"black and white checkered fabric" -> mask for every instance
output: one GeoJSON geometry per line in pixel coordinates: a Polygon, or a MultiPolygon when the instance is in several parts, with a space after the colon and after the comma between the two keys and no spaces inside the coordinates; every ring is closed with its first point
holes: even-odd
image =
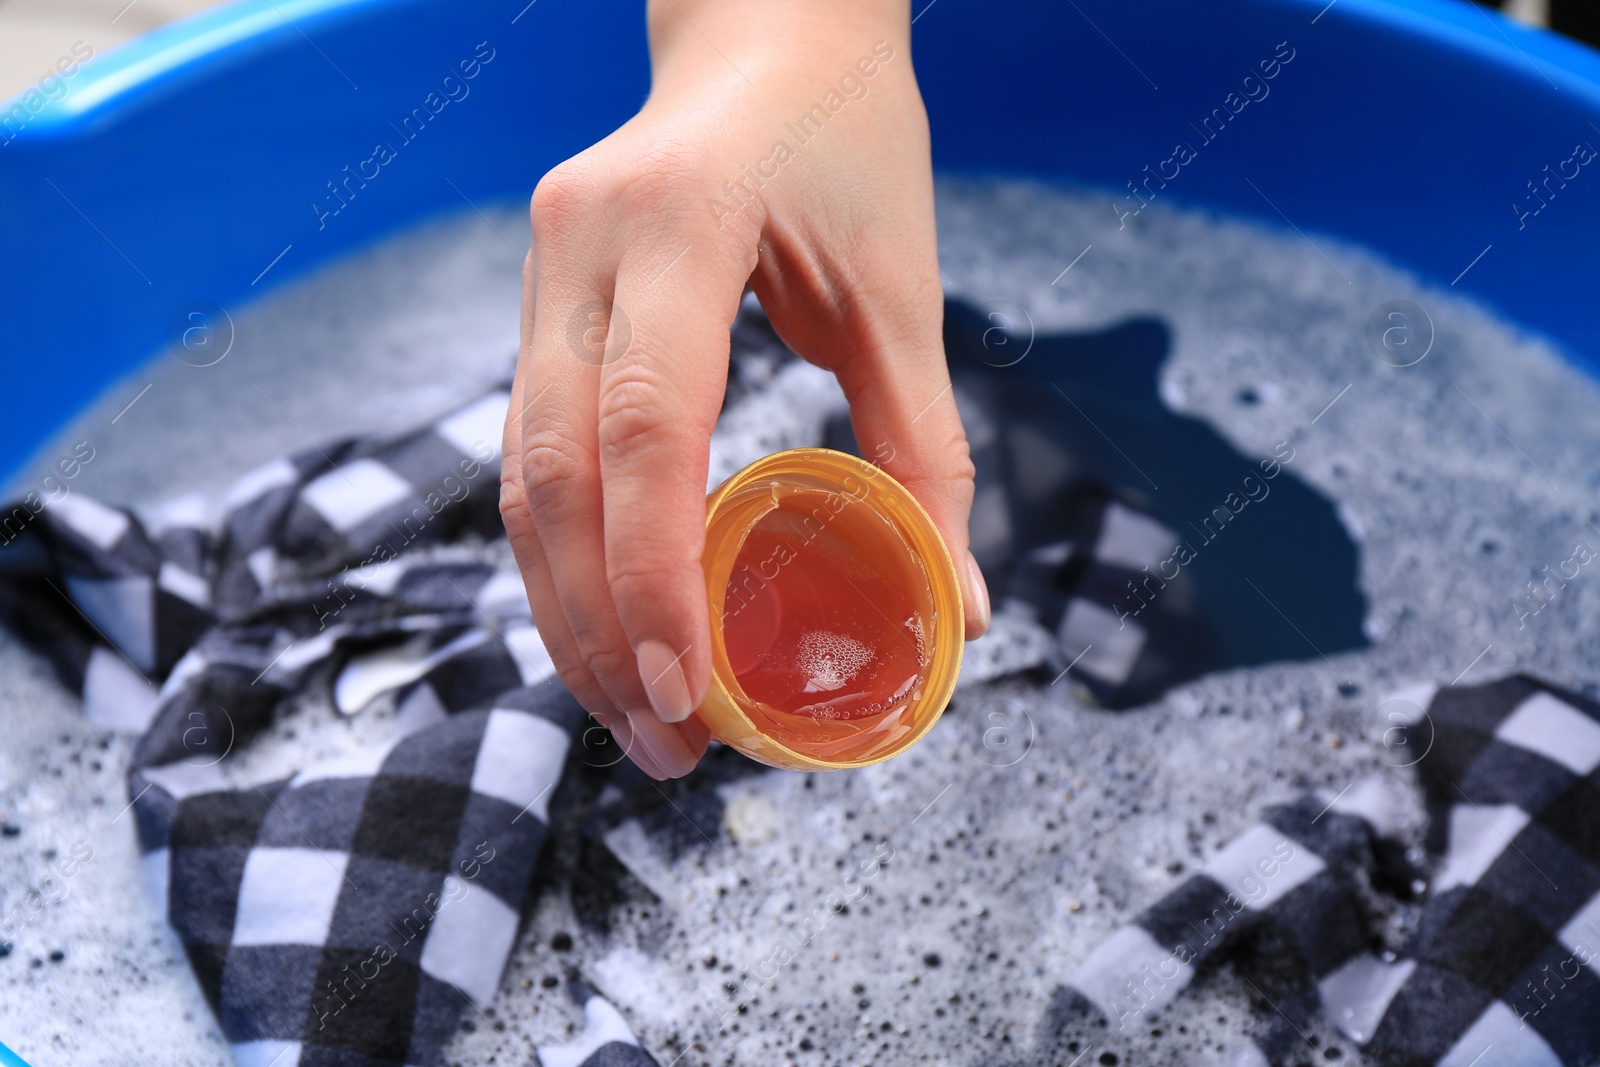
{"type": "MultiPolygon", "coordinates": [[[[584,715],[559,683],[532,623],[520,581],[500,549],[480,537],[497,531],[498,437],[509,395],[502,389],[419,432],[391,441],[351,440],[266,466],[236,484],[215,524],[194,500],[161,510],[148,521],[75,495],[56,503],[5,557],[1,590],[14,625],[50,653],[94,721],[140,735],[130,782],[146,880],[178,936],[241,1067],[434,1065],[462,1017],[492,998],[518,931],[521,905],[545,836],[548,805],[584,715]],[[266,728],[282,703],[319,684],[331,685],[334,707],[351,714],[387,695],[396,700],[398,729],[390,742],[261,783],[243,780],[224,759],[266,728]]],[[[585,1008],[596,1037],[578,1050],[545,1049],[546,1065],[651,1063],[613,1008],[595,997],[585,1008]]]]}
{"type": "Polygon", "coordinates": [[[1110,937],[1077,966],[1056,996],[1056,1026],[1094,1019],[1118,1029],[1151,1022],[1213,960],[1226,958],[1244,944],[1268,945],[1266,974],[1250,979],[1272,1012],[1263,1015],[1249,1061],[1284,1065],[1305,1059],[1307,1020],[1318,1010],[1375,1063],[1448,1067],[1572,1067],[1593,1062],[1600,1035],[1600,704],[1518,675],[1485,686],[1417,690],[1391,698],[1430,807],[1430,876],[1415,933],[1398,951],[1386,952],[1366,901],[1373,891],[1402,897],[1421,885],[1395,838],[1397,805],[1377,779],[1355,784],[1330,800],[1313,795],[1273,808],[1187,880],[1110,937]]]}
{"type": "Polygon", "coordinates": [[[292,619],[285,632],[301,629],[307,604],[325,643],[330,619],[341,615],[354,587],[375,577],[381,566],[416,548],[498,533],[499,428],[510,394],[502,388],[423,429],[392,440],[349,439],[273,462],[242,477],[227,495],[220,518],[211,518],[205,500],[187,497],[158,509],[144,520],[77,494],[58,499],[0,560],[8,604],[85,699],[91,718],[138,733],[149,723],[154,701],[133,698],[141,681],[164,678],[214,625],[292,619]]]}
{"type": "Polygon", "coordinates": [[[657,1067],[657,1062],[638,1043],[624,1019],[608,1001],[580,982],[569,983],[569,994],[584,1009],[585,1025],[574,1041],[564,1045],[543,1045],[538,1048],[539,1067],[657,1067]]]}
{"type": "Polygon", "coordinates": [[[1192,612],[1193,598],[1187,591],[1187,576],[1181,573],[1167,582],[1151,571],[1177,547],[1178,537],[1148,515],[1117,499],[1106,486],[1082,481],[1061,492],[1062,538],[1024,552],[1011,569],[1001,610],[1018,611],[1056,635],[1055,670],[1068,673],[1093,703],[1117,709],[1149,701],[1176,683],[1202,673],[1210,649],[1206,628],[1192,612]]]}
{"type": "MultiPolygon", "coordinates": [[[[512,946],[582,711],[556,681],[504,541],[497,509],[498,438],[509,395],[504,388],[421,430],[397,438],[346,440],[268,465],[242,479],[215,513],[191,499],[140,516],[74,495],[56,501],[0,553],[0,615],[50,656],[95,723],[139,736],[129,787],[149,881],[243,1067],[436,1067],[459,1020],[493,996],[512,946]],[[284,705],[322,688],[341,714],[392,700],[397,728],[386,744],[253,777],[229,754],[250,752],[284,705]]],[[[1396,698],[1432,819],[1429,873],[1413,868],[1397,835],[1398,804],[1374,781],[1281,805],[1080,963],[1057,994],[1051,1026],[1096,1019],[1115,1027],[1150,1020],[1209,966],[1230,962],[1267,1001],[1250,1052],[1258,1063],[1298,1063],[1309,1019],[1328,1019],[1374,1063],[1455,1067],[1591,1063],[1600,1031],[1600,706],[1519,676],[1487,686],[1430,690],[1396,698]],[[1414,936],[1385,950],[1372,899],[1408,900],[1427,886],[1414,936]]],[[[1131,704],[1203,669],[1206,636],[1180,585],[1128,618],[1154,561],[1169,555],[1176,537],[1111,488],[1052,476],[1000,430],[1004,399],[975,377],[958,376],[956,391],[979,470],[973,549],[1003,597],[996,617],[1023,615],[1054,637],[1052,671],[1067,671],[1103,705],[1131,704]]],[[[576,982],[587,1025],[575,1043],[538,1049],[543,1067],[628,1067],[652,1062],[613,1006],[576,982]]],[[[735,329],[735,393],[784,380],[786,352],[750,311],[735,329]]],[[[782,443],[852,444],[847,425],[798,412],[782,443]]]]}
{"type": "Polygon", "coordinates": [[[208,785],[186,763],[148,768],[134,775],[147,878],[184,945],[240,1064],[434,1064],[465,1007],[488,1004],[517,933],[520,903],[545,833],[545,802],[560,773],[575,715],[560,695],[554,700],[507,698],[492,708],[460,712],[403,737],[395,744],[348,760],[312,765],[290,778],[242,790],[208,785]]]}
{"type": "MultiPolygon", "coordinates": [[[[1043,667],[1051,677],[1067,676],[1084,703],[1119,709],[1148,702],[1176,684],[1203,674],[1213,659],[1210,632],[1197,613],[1189,575],[1180,571],[1168,580],[1156,573],[1180,543],[1177,535],[1099,480],[1040,476],[1057,465],[1030,452],[1028,436],[1002,437],[1008,395],[983,377],[969,373],[956,375],[955,397],[968,438],[975,472],[975,492],[970,527],[971,549],[992,588],[1004,591],[996,599],[998,613],[1036,624],[1054,636],[1054,647],[1043,667]],[[1018,507],[1023,497],[1044,497],[1046,506],[1018,507]]],[[[847,415],[830,421],[825,440],[828,446],[860,454],[847,415]]]]}

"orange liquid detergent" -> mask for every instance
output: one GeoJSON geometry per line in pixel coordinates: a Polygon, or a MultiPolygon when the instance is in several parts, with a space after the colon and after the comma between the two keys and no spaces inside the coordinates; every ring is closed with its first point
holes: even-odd
{"type": "Polygon", "coordinates": [[[729,665],[746,695],[782,716],[845,728],[847,733],[867,727],[872,719],[902,705],[918,693],[926,668],[925,624],[907,587],[908,580],[926,581],[895,532],[865,505],[834,494],[826,505],[822,494],[798,493],[785,499],[751,528],[739,550],[728,581],[722,625],[729,665]]]}
{"type": "Polygon", "coordinates": [[[907,489],[888,473],[857,457],[828,449],[802,448],[773,453],[740,470],[707,496],[706,544],[702,553],[708,605],[714,613],[711,685],[696,714],[713,738],[766,765],[805,772],[875,765],[904,751],[925,735],[943,713],[958,676],[963,647],[960,578],[938,531],[907,489]]]}

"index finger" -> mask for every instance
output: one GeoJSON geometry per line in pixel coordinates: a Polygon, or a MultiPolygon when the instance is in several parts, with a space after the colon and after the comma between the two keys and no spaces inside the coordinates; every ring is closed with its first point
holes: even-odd
{"type": "Polygon", "coordinates": [[[730,323],[736,313],[748,274],[716,239],[681,232],[630,251],[618,268],[616,304],[629,310],[632,342],[601,368],[598,433],[604,512],[606,570],[618,617],[635,653],[640,679],[653,709],[666,722],[687,719],[703,697],[711,679],[710,624],[701,559],[705,535],[705,496],[711,435],[726,387],[730,323]]]}

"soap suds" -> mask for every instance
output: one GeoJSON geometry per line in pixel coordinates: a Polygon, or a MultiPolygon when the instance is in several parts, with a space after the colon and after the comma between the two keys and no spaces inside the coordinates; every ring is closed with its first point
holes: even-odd
{"type": "MultiPolygon", "coordinates": [[[[1122,1030],[1039,1034],[1056,984],[1097,944],[1255,821],[1262,807],[1310,786],[1329,791],[1376,773],[1407,797],[1400,833],[1417,842],[1423,820],[1412,771],[1384,747],[1386,693],[1412,682],[1480,682],[1517,668],[1585,687],[1600,673],[1600,584],[1586,568],[1532,615],[1525,584],[1591,542],[1600,469],[1600,390],[1550,349],[1442,286],[1424,286],[1365,253],[1312,233],[1336,269],[1298,235],[1155,204],[1120,232],[1104,197],[1013,183],[942,181],[938,193],[942,265],[954,297],[1025,306],[1040,333],[1096,329],[1133,315],[1158,314],[1173,328],[1160,394],[1253,456],[1294,435],[1297,472],[1334,500],[1361,537],[1360,580],[1376,645],[1357,652],[1207,676],[1127,713],[1082,709],[1062,686],[988,680],[1036,651],[1037,631],[999,616],[993,637],[971,646],[953,710],[906,756],[855,773],[757,773],[738,787],[783,818],[675,859],[644,838],[623,859],[662,899],[654,916],[622,912],[610,937],[584,928],[568,898],[540,897],[490,1011],[502,1030],[473,1015],[449,1055],[464,1066],[509,1062],[581,1023],[581,1014],[543,981],[575,965],[614,1001],[661,1063],[853,1065],[1095,1063],[1108,1052],[1125,1064],[1222,1063],[1254,1021],[1253,991],[1226,966],[1202,976],[1168,1010],[1122,1030]],[[1426,360],[1398,369],[1375,357],[1364,336],[1372,309],[1400,297],[1426,307],[1437,334],[1426,360]],[[780,939],[795,946],[793,959],[769,967],[780,939]],[[566,953],[548,947],[559,930],[577,941],[566,953]]],[[[515,347],[519,260],[483,219],[469,213],[372,250],[321,277],[297,282],[238,314],[241,347],[215,368],[195,369],[160,354],[58,439],[108,442],[73,489],[114,501],[149,501],[214,487],[311,439],[421,420],[445,410],[503,372],[515,347]],[[248,374],[184,380],[223,369],[253,350],[248,374]],[[159,383],[113,428],[109,421],[152,378],[159,383]],[[295,423],[290,425],[250,387],[254,380],[295,423]]],[[[62,895],[21,926],[0,966],[0,1035],[32,1061],[225,1065],[231,1061],[179,949],[141,888],[124,786],[129,744],[90,727],[39,660],[2,634],[0,810],[19,834],[0,839],[0,904],[9,916],[82,838],[96,849],[62,895]]],[[[712,455],[714,479],[773,449],[814,442],[842,399],[830,375],[798,362],[775,370],[772,394],[751,396],[723,418],[712,455]]],[[[286,765],[365,741],[382,707],[345,719],[330,709],[301,708],[264,740],[286,765]]],[[[1360,1050],[1324,1018],[1307,1035],[1357,1065],[1360,1050]]],[[[1381,916],[1381,938],[1398,945],[1416,917],[1402,907],[1381,916]]],[[[525,240],[525,214],[507,208],[494,223],[525,240]]],[[[1121,442],[1133,454],[1160,442],[1121,442]]]]}
{"type": "Polygon", "coordinates": [[[810,631],[800,639],[796,655],[796,664],[807,679],[803,692],[831,692],[842,688],[874,660],[873,649],[849,636],[825,631],[810,631]]]}

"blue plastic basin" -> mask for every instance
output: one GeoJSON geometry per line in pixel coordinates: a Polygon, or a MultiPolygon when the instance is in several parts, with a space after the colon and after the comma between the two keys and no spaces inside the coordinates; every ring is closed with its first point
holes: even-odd
{"type": "MultiPolygon", "coordinates": [[[[150,34],[90,63],[48,101],[24,95],[0,116],[0,334],[9,385],[0,434],[0,475],[11,473],[52,432],[164,342],[173,310],[201,299],[232,309],[365,243],[465,204],[525,197],[546,169],[620,125],[645,97],[648,79],[640,0],[241,0],[150,34]],[[453,100],[403,143],[404,117],[461,89],[443,85],[463,61],[480,63],[464,98],[453,100]],[[336,215],[325,183],[344,181],[347,167],[372,175],[336,215]],[[388,163],[367,164],[380,140],[401,145],[388,163]]],[[[1105,187],[1108,213],[1183,140],[1198,143],[1196,126],[1286,41],[1295,58],[1270,83],[1271,96],[1201,150],[1160,195],[1355,240],[1440,283],[1474,294],[1556,343],[1591,373],[1600,367],[1600,301],[1594,298],[1600,181],[1586,166],[1562,188],[1560,218],[1518,217],[1530,190],[1586,140],[1600,147],[1600,55],[1453,0],[1273,0],[1028,3],[1021,0],[919,0],[913,54],[932,116],[936,164],[946,169],[1025,175],[1105,187]]]]}

